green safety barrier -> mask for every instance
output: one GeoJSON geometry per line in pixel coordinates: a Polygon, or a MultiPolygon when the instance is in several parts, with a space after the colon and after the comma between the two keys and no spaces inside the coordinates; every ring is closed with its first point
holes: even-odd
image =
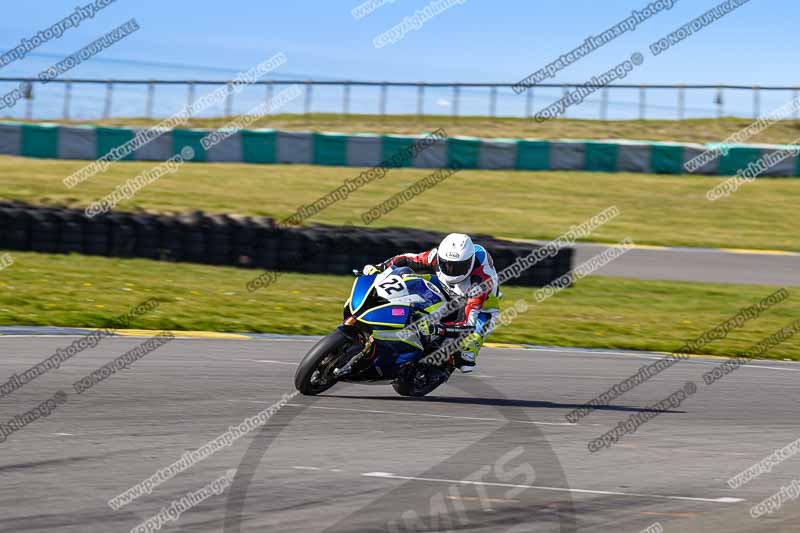
{"type": "MultiPolygon", "coordinates": [[[[225,132],[225,139],[206,150],[200,142],[210,131],[195,129],[175,129],[153,136],[135,152],[125,155],[124,160],[162,161],[188,147],[194,150],[193,162],[236,162],[260,164],[293,163],[329,166],[376,166],[432,168],[443,166],[477,169],[547,171],[552,169],[597,172],[632,172],[666,174],[687,174],[686,163],[704,152],[714,150],[719,144],[703,144],[610,140],[599,141],[587,140],[486,139],[466,137],[451,137],[426,145],[421,142],[426,136],[325,133],[290,133],[268,129],[225,132]],[[421,143],[413,150],[414,143],[421,143]]],[[[146,129],[25,124],[8,122],[0,127],[0,154],[53,159],[97,159],[151,130],[146,129]]],[[[735,175],[771,152],[796,147],[775,145],[730,145],[723,153],[719,151],[691,173],[711,175],[735,175]]],[[[800,157],[794,153],[774,164],[763,174],[767,176],[800,176],[800,157]]]]}

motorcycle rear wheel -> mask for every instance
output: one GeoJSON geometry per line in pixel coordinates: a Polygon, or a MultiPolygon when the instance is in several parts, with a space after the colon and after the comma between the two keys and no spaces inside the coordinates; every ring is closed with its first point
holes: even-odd
{"type": "MultiPolygon", "coordinates": [[[[435,376],[435,380],[429,373],[427,383],[422,384],[418,384],[412,375],[406,374],[401,376],[391,384],[395,390],[400,396],[422,397],[431,392],[446,382],[450,375],[445,371],[439,370],[443,374],[435,376]]],[[[428,372],[435,370],[429,369],[428,372]]]]}

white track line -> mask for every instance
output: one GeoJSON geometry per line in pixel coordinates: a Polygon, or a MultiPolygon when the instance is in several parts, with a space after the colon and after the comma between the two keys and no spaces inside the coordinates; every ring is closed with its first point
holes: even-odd
{"type": "MultiPolygon", "coordinates": [[[[548,352],[552,354],[561,354],[565,353],[580,355],[616,355],[639,358],[660,359],[668,355],[653,352],[619,351],[588,349],[577,347],[530,347],[522,345],[514,348],[487,348],[503,351],[507,350],[548,352]]],[[[310,336],[306,338],[285,338],[277,337],[261,338],[257,337],[240,339],[197,337],[176,337],[176,340],[198,340],[202,341],[235,340],[242,340],[276,342],[316,342],[321,337],[315,336],[310,336]]],[[[15,338],[52,338],[56,337],[63,338],[82,338],[85,334],[0,334],[0,341],[15,338]]],[[[757,361],[770,361],[795,366],[800,365],[800,361],[761,359],[757,361]]],[[[137,339],[150,338],[150,336],[144,335],[139,336],[115,335],[114,339],[137,339]]],[[[754,368],[761,368],[773,370],[784,370],[786,366],[772,367],[752,365],[744,365],[754,368]]],[[[527,361],[527,359],[507,358],[503,355],[497,355],[492,358],[505,358],[509,360],[527,361]]],[[[693,361],[702,364],[718,364],[711,361],[693,361]]],[[[262,360],[260,362],[268,362],[281,363],[283,362],[262,360]]],[[[727,358],[719,356],[715,356],[721,361],[727,358]]],[[[288,362],[284,364],[300,364],[288,362]]]]}
{"type": "MultiPolygon", "coordinates": [[[[782,370],[793,371],[800,371],[800,369],[783,367],[763,366],[759,365],[745,364],[739,368],[756,368],[773,370],[784,371],[782,370]]],[[[719,363],[703,362],[703,364],[720,364],[725,361],[719,363]]]]}
{"type": "MultiPolygon", "coordinates": [[[[623,356],[659,360],[668,356],[668,354],[637,353],[625,352],[597,351],[586,351],[578,349],[557,349],[535,348],[519,348],[524,350],[548,352],[552,354],[557,353],[566,353],[584,355],[594,354],[609,355],[619,355],[623,356]]],[[[684,361],[689,363],[709,365],[718,365],[724,363],[728,358],[721,357],[717,357],[700,360],[694,358],[684,361]]],[[[788,366],[767,366],[751,364],[746,364],[739,368],[755,368],[782,371],[783,370],[796,371],[800,371],[800,368],[790,368],[788,366]]],[[[775,361],[782,363],[798,363],[795,361],[775,361]]]]}
{"type": "MultiPolygon", "coordinates": [[[[79,338],[84,335],[78,334],[60,334],[56,335],[52,334],[0,334],[0,340],[4,339],[23,338],[52,338],[54,337],[59,338],[79,338]]],[[[135,337],[128,337],[131,338],[137,338],[135,337]]]]}
{"type": "MultiPolygon", "coordinates": [[[[781,367],[775,366],[768,366],[749,364],[744,364],[738,368],[754,368],[781,371],[787,370],[788,371],[800,371],[800,369],[796,368],[781,367]]],[[[720,359],[716,362],[712,361],[693,361],[689,360],[688,362],[696,364],[711,365],[716,366],[722,364],[729,359],[720,359]]]]}
{"type": "MultiPolygon", "coordinates": [[[[630,357],[652,359],[656,360],[667,356],[669,354],[659,354],[644,352],[640,353],[591,350],[586,350],[579,348],[557,347],[550,348],[524,347],[509,348],[515,350],[548,352],[552,354],[561,354],[566,353],[580,355],[616,355],[630,357]]],[[[82,338],[84,334],[18,334],[6,335],[0,334],[0,341],[17,338],[51,338],[55,337],[66,338],[82,338]]],[[[749,364],[744,365],[739,368],[755,368],[779,371],[786,370],[800,372],[800,368],[789,368],[789,365],[799,365],[800,361],[777,361],[787,366],[768,366],[749,364]]],[[[257,338],[233,340],[247,340],[285,342],[305,341],[307,339],[257,338]]],[[[205,341],[232,340],[224,338],[187,337],[176,337],[176,340],[198,340],[205,341]]],[[[719,365],[727,359],[718,357],[719,362],[711,361],[690,360],[689,362],[708,365],[719,365]]],[[[249,361],[276,364],[297,365],[300,363],[269,360],[255,360],[249,359],[249,361]]],[[[148,336],[129,336],[115,335],[113,339],[138,339],[151,338],[148,336]]],[[[507,360],[526,360],[517,358],[507,358],[507,360]]],[[[319,340],[316,338],[308,339],[308,342],[319,340]]],[[[502,358],[505,356],[499,355],[494,358],[502,358]]],[[[497,348],[502,351],[508,348],[497,348]]],[[[495,376],[482,376],[488,378],[495,376]]]]}
{"type": "Polygon", "coordinates": [[[506,422],[513,422],[538,425],[567,426],[577,426],[578,424],[563,422],[542,422],[526,420],[516,420],[501,418],[472,417],[423,413],[400,412],[376,410],[317,406],[307,406],[300,404],[287,403],[286,406],[297,407],[307,407],[311,409],[336,410],[377,414],[382,414],[406,416],[440,418],[457,419],[479,421],[506,422]]]}
{"type": "Polygon", "coordinates": [[[371,472],[360,474],[363,476],[390,479],[456,484],[490,486],[513,488],[531,489],[547,491],[567,492],[589,494],[635,497],[689,501],[693,501],[717,503],[735,503],[745,501],[744,499],[740,498],[723,497],[719,498],[704,498],[637,493],[633,493],[554,487],[510,484],[504,483],[458,480],[403,476],[396,475],[384,472],[371,472]]]}
{"type": "MultiPolygon", "coordinates": [[[[565,353],[585,355],[613,355],[641,357],[654,354],[651,352],[638,353],[634,352],[611,351],[563,347],[543,348],[522,346],[518,348],[495,348],[500,350],[507,349],[529,351],[537,351],[553,353],[565,353]]],[[[487,346],[487,348],[492,348],[491,346],[487,346]]]]}
{"type": "MultiPolygon", "coordinates": [[[[784,366],[767,366],[751,364],[746,364],[740,368],[754,368],[780,371],[784,370],[800,372],[800,368],[791,368],[784,366]]],[[[726,359],[719,359],[719,362],[704,360],[690,360],[685,362],[697,364],[710,365],[718,365],[723,363],[726,359]]],[[[295,362],[288,362],[272,360],[251,360],[248,361],[273,364],[296,365],[300,364],[295,362]]],[[[662,356],[639,354],[628,354],[629,356],[639,357],[656,360],[660,360],[666,356],[662,356]]],[[[472,377],[479,378],[495,378],[498,376],[476,374],[472,377]]],[[[602,352],[604,355],[613,354],[613,352],[602,352]]],[[[537,349],[529,349],[533,351],[548,351],[537,349]]],[[[607,379],[605,378],[591,378],[594,379],[607,379]]],[[[572,353],[583,353],[581,352],[569,352],[572,353]]],[[[565,376],[568,377],[577,377],[575,376],[565,376]]],[[[616,354],[622,355],[621,352],[616,354]]]]}

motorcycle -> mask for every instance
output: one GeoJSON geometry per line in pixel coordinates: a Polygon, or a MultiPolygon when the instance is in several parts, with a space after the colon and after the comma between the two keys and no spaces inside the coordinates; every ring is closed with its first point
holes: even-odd
{"type": "Polygon", "coordinates": [[[445,326],[425,318],[448,301],[436,278],[421,277],[407,267],[389,269],[379,274],[361,275],[357,270],[350,296],[343,307],[343,323],[313,346],[299,364],[294,380],[296,389],[304,395],[318,395],[340,382],[375,384],[391,383],[396,392],[403,396],[424,396],[446,382],[457,367],[459,353],[454,350],[440,350],[449,339],[451,343],[475,330],[472,326],[445,326]],[[438,357],[425,357],[436,352],[438,357]]]}

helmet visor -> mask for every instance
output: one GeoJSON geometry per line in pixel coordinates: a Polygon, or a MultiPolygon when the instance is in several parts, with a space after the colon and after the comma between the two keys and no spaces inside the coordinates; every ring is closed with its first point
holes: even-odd
{"type": "Polygon", "coordinates": [[[471,258],[460,261],[450,261],[440,258],[439,263],[439,267],[442,273],[448,276],[455,277],[465,276],[470,270],[473,263],[473,257],[469,257],[471,258]]]}

